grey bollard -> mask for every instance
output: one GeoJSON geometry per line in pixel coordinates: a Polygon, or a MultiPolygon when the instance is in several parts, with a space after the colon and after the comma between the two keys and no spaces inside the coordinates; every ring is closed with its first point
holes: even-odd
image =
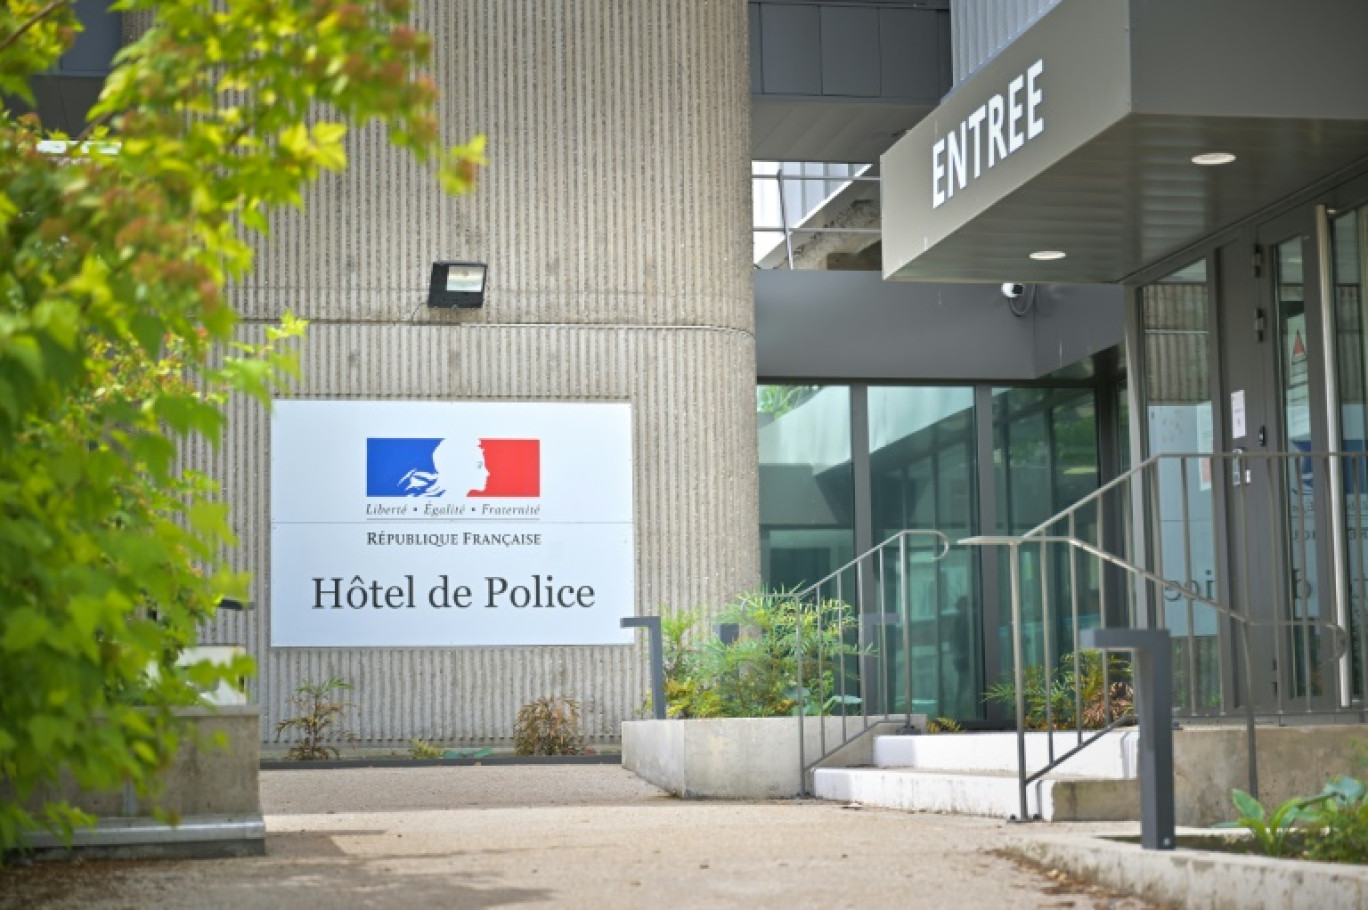
{"type": "Polygon", "coordinates": [[[1112,628],[1082,630],[1079,641],[1082,648],[1134,651],[1135,696],[1139,725],[1139,772],[1141,795],[1141,846],[1151,850],[1172,850],[1175,846],[1175,819],[1172,708],[1171,643],[1167,629],[1112,628]]]}
{"type": "Polygon", "coordinates": [[[659,616],[636,617],[622,618],[619,625],[623,628],[646,628],[649,634],[649,653],[652,694],[652,703],[654,718],[660,720],[666,719],[666,704],[664,688],[663,647],[661,621],[659,616]]]}

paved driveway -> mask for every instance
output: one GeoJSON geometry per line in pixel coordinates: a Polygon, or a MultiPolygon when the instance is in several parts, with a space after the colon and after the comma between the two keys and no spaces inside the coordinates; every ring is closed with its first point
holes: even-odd
{"type": "Polygon", "coordinates": [[[999,908],[1145,908],[1147,904],[1087,889],[994,854],[1006,823],[986,819],[901,813],[816,802],[703,802],[674,800],[615,765],[561,766],[552,765],[265,771],[260,781],[269,834],[266,857],[224,860],[61,863],[0,870],[0,907],[179,908],[478,908],[531,906],[579,908],[999,908]]]}

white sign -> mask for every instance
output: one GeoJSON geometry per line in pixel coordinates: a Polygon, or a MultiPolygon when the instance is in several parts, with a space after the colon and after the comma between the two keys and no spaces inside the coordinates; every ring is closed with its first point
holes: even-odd
{"type": "Polygon", "coordinates": [[[630,405],[623,403],[550,403],[282,400],[274,403],[271,439],[271,529],[270,616],[273,647],[405,647],[627,644],[633,631],[620,629],[620,618],[634,615],[634,552],[630,405]]]}
{"type": "Polygon", "coordinates": [[[1247,435],[1246,404],[1245,390],[1237,390],[1230,393],[1231,425],[1231,431],[1232,439],[1241,439],[1247,435]]]}
{"type": "Polygon", "coordinates": [[[1044,120],[1039,110],[1043,102],[1043,90],[1038,81],[1043,73],[1043,60],[1036,60],[1026,71],[1010,80],[1005,93],[994,94],[954,128],[933,144],[932,163],[932,208],[939,208],[959,190],[966,190],[971,178],[978,179],[986,169],[990,169],[1044,132],[1044,120]]]}

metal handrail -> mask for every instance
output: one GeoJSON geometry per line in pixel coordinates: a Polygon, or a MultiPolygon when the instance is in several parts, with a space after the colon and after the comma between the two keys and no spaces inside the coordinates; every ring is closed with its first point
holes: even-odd
{"type": "MultiPolygon", "coordinates": [[[[792,598],[799,603],[812,603],[816,608],[816,620],[821,623],[824,592],[834,590],[836,602],[845,602],[845,576],[854,571],[856,584],[855,611],[860,618],[859,636],[862,643],[865,637],[866,620],[872,620],[883,632],[884,649],[862,655],[873,658],[861,676],[860,723],[853,733],[847,725],[846,699],[841,700],[841,731],[836,743],[828,746],[826,713],[816,715],[819,726],[819,745],[816,758],[807,759],[806,724],[808,718],[801,703],[798,708],[798,762],[800,791],[807,793],[807,774],[832,754],[879,723],[891,720],[895,715],[891,712],[886,669],[882,662],[887,656],[887,626],[901,619],[906,683],[904,694],[904,726],[911,726],[910,601],[906,575],[909,541],[920,538],[933,540],[937,545],[928,560],[935,563],[949,554],[953,544],[946,534],[937,530],[905,529],[844,564],[821,579],[794,593],[792,598]],[[884,605],[885,580],[887,576],[884,554],[895,546],[897,550],[896,577],[899,584],[898,610],[889,613],[884,605]],[[879,712],[870,712],[868,695],[871,686],[872,669],[877,669],[883,688],[879,712]],[[877,592],[877,600],[868,596],[867,588],[872,584],[877,592]]],[[[802,691],[804,657],[801,627],[795,631],[795,661],[798,671],[797,686],[802,691]]],[[[837,694],[845,696],[845,673],[836,676],[843,689],[837,694]]],[[[819,651],[817,656],[819,667],[824,657],[819,651]]]]}
{"type": "MultiPolygon", "coordinates": [[[[1021,819],[1028,818],[1027,786],[1100,738],[1100,734],[1083,742],[1079,647],[1074,646],[1075,721],[1079,745],[1056,759],[1052,735],[1049,739],[1049,761],[1045,767],[1028,775],[1025,750],[1025,663],[1023,651],[1022,595],[1019,560],[1022,546],[1040,546],[1041,610],[1047,680],[1053,670],[1048,545],[1064,545],[1068,552],[1073,636],[1076,643],[1080,629],[1076,554],[1080,553],[1124,572],[1129,578],[1130,613],[1133,622],[1136,590],[1167,592],[1188,603],[1188,691],[1195,707],[1197,684],[1195,650],[1192,646],[1194,605],[1203,605],[1231,622],[1243,652],[1242,667],[1243,696],[1251,792],[1258,792],[1257,763],[1254,732],[1255,705],[1250,632],[1256,628],[1327,630],[1332,639],[1330,660],[1344,663],[1351,646],[1347,608],[1335,588],[1337,622],[1310,615],[1309,593],[1295,592],[1306,604],[1307,616],[1260,619],[1246,614],[1201,591],[1193,577],[1192,524],[1187,468],[1193,462],[1222,466],[1221,472],[1206,472],[1207,490],[1231,478],[1233,487],[1250,483],[1246,461],[1281,461],[1298,468],[1295,475],[1284,475],[1267,483],[1270,509],[1278,509],[1277,489],[1307,495],[1322,461],[1332,481],[1328,488],[1342,491],[1339,472],[1347,465],[1357,465],[1355,477],[1368,476],[1368,453],[1302,452],[1171,453],[1152,456],[1025,533],[1017,535],[981,535],[959,541],[966,546],[1007,546],[1010,551],[1013,668],[1016,702],[1021,819]],[[1157,528],[1162,516],[1159,464],[1175,460],[1180,466],[1183,560],[1188,585],[1164,577],[1157,528]],[[1154,569],[1142,566],[1103,547],[1107,505],[1112,495],[1120,495],[1127,526],[1133,513],[1142,516],[1135,524],[1154,550],[1154,569]],[[1096,511],[1098,543],[1083,539],[1076,534],[1079,520],[1090,507],[1096,511]],[[1054,529],[1067,522],[1068,533],[1056,533],[1054,529]],[[1153,477],[1151,489],[1142,489],[1145,480],[1153,477]]],[[[1297,541],[1297,557],[1304,568],[1314,556],[1307,548],[1306,508],[1295,510],[1303,525],[1288,538],[1297,541]]],[[[1104,716],[1111,719],[1109,658],[1103,657],[1104,716]]],[[[1310,635],[1301,637],[1301,654],[1291,654],[1306,667],[1311,665],[1310,635]]],[[[1345,505],[1335,498],[1330,519],[1341,522],[1333,536],[1342,536],[1344,516],[1336,512],[1345,505]]],[[[1046,731],[1054,732],[1053,699],[1045,698],[1046,731]]],[[[1282,685],[1275,687],[1280,715],[1284,709],[1282,685]]],[[[1099,603],[1099,619],[1106,625],[1106,603],[1099,603]]],[[[1281,636],[1273,636],[1280,660],[1282,656],[1281,636]]],[[[1348,670],[1341,669],[1340,684],[1349,682],[1348,670]]],[[[1099,596],[1104,598],[1106,586],[1099,578],[1099,596]]],[[[1307,705],[1311,705],[1311,684],[1307,683],[1307,705]]],[[[1122,526],[1122,540],[1132,529],[1122,526]]],[[[1346,570],[1336,562],[1336,573],[1346,570]]],[[[1162,606],[1158,622],[1164,623],[1162,606]]]]}

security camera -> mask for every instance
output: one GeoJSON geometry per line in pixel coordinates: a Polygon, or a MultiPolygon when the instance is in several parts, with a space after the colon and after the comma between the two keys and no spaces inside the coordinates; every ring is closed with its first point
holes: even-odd
{"type": "Polygon", "coordinates": [[[1020,283],[1007,282],[1001,285],[1001,292],[1006,299],[1013,300],[1019,298],[1025,293],[1026,287],[1020,283]]]}

